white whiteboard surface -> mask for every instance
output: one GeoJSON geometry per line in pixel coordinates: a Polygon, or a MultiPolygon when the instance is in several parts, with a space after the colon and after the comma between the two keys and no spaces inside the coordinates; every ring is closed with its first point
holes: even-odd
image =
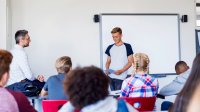
{"type": "MultiPolygon", "coordinates": [[[[123,34],[122,41],[131,44],[134,53],[136,53],[140,52],[145,53],[149,56],[150,60],[150,64],[149,71],[150,74],[160,74],[175,73],[174,67],[176,63],[176,62],[180,60],[180,48],[179,25],[179,16],[176,14],[169,15],[161,14],[147,14],[149,15],[137,14],[120,15],[114,14],[103,14],[102,13],[100,22],[101,44],[101,66],[105,71],[105,65],[107,57],[105,53],[105,51],[108,46],[109,45],[114,43],[112,39],[111,30],[115,27],[121,27],[122,29],[123,34]]],[[[129,72],[130,74],[132,71],[132,66],[129,72]]]]}

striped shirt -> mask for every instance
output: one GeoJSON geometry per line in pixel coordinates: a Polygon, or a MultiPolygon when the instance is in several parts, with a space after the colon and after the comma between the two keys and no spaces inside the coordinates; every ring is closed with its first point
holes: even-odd
{"type": "Polygon", "coordinates": [[[17,44],[18,45],[15,45],[13,49],[12,48],[11,52],[13,56],[13,59],[11,64],[10,67],[10,77],[8,83],[8,85],[10,85],[14,83],[19,82],[22,80],[26,79],[26,78],[30,80],[34,80],[35,78],[32,72],[31,71],[28,61],[28,59],[27,55],[24,50],[23,47],[17,44]]]}
{"type": "Polygon", "coordinates": [[[146,74],[137,74],[132,77],[130,77],[123,81],[121,92],[121,97],[152,97],[156,96],[156,95],[158,91],[159,85],[158,86],[158,81],[157,79],[150,76],[146,74]]]}

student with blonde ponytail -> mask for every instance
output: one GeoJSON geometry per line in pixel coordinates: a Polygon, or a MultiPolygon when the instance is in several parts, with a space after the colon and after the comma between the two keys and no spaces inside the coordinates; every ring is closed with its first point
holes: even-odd
{"type": "Polygon", "coordinates": [[[123,81],[121,92],[121,97],[152,97],[157,95],[159,85],[158,84],[158,80],[154,78],[149,75],[148,76],[149,66],[150,61],[148,56],[146,54],[142,53],[136,53],[133,57],[134,61],[133,64],[134,70],[134,74],[130,77],[123,81]]]}

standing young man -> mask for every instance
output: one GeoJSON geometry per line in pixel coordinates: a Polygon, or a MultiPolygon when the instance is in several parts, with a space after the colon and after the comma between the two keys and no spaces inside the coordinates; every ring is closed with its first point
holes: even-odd
{"type": "Polygon", "coordinates": [[[114,44],[109,45],[106,50],[105,52],[107,55],[107,59],[105,67],[106,67],[106,73],[111,79],[111,86],[110,84],[111,90],[120,90],[123,81],[127,76],[127,70],[132,66],[133,58],[133,51],[131,45],[122,41],[122,32],[121,28],[117,27],[116,27],[112,29],[111,33],[113,38],[114,44]]]}

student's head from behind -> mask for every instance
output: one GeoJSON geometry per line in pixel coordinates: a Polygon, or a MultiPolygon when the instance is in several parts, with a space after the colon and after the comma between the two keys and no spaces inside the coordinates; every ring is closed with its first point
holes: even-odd
{"type": "Polygon", "coordinates": [[[189,66],[185,63],[187,62],[182,61],[178,61],[175,66],[176,75],[177,73],[178,75],[188,70],[189,68],[189,66]]]}
{"type": "Polygon", "coordinates": [[[18,30],[15,34],[16,45],[17,44],[18,44],[23,47],[28,47],[31,40],[30,41],[30,37],[27,30],[18,30]]]}
{"type": "Polygon", "coordinates": [[[121,28],[117,27],[116,27],[114,28],[113,28],[111,32],[113,39],[115,43],[116,44],[117,44],[122,41],[121,37],[122,39],[122,32],[121,28]]]}
{"type": "Polygon", "coordinates": [[[0,86],[4,86],[7,82],[9,77],[9,71],[10,67],[9,67],[11,63],[13,57],[11,53],[5,50],[0,49],[0,86]]]}
{"type": "Polygon", "coordinates": [[[190,101],[194,95],[195,94],[195,90],[199,87],[200,83],[200,54],[198,54],[195,58],[193,62],[193,63],[190,74],[183,88],[176,98],[175,102],[171,111],[174,112],[186,112],[190,101]]]}
{"type": "Polygon", "coordinates": [[[133,60],[134,58],[133,65],[134,69],[136,73],[139,72],[141,72],[148,73],[150,60],[149,59],[149,58],[146,54],[142,53],[137,53],[133,55],[133,60]]]}
{"type": "Polygon", "coordinates": [[[77,68],[73,70],[68,73],[68,77],[65,77],[64,86],[65,86],[65,90],[67,94],[69,97],[69,99],[73,106],[78,109],[82,109],[84,107],[88,105],[93,104],[107,97],[109,93],[108,91],[109,81],[108,77],[107,77],[101,69],[93,66],[88,66],[90,67],[77,68]]]}
{"type": "Polygon", "coordinates": [[[72,66],[72,62],[70,57],[67,56],[63,56],[61,57],[56,60],[55,66],[58,73],[64,73],[62,74],[67,73],[70,71],[70,70],[72,66]]]}

